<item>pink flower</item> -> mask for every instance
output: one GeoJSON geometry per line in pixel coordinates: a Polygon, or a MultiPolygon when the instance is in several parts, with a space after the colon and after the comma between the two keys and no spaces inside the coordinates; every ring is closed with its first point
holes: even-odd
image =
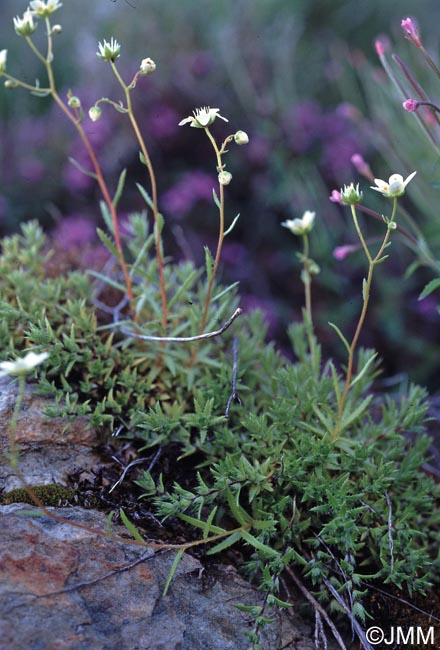
{"type": "Polygon", "coordinates": [[[353,252],[360,248],[356,245],[341,245],[343,246],[339,246],[334,249],[333,254],[334,258],[339,261],[342,261],[347,257],[353,252]]]}
{"type": "Polygon", "coordinates": [[[403,106],[405,110],[409,112],[413,112],[417,110],[419,103],[417,100],[410,98],[403,102],[403,106]]]}
{"type": "Polygon", "coordinates": [[[330,197],[329,195],[329,200],[332,202],[337,203],[341,205],[343,205],[341,196],[341,192],[335,189],[333,190],[332,191],[330,197]]]}
{"type": "Polygon", "coordinates": [[[378,56],[380,57],[384,56],[385,52],[389,49],[389,40],[385,37],[378,37],[375,41],[374,45],[378,56]]]}
{"type": "Polygon", "coordinates": [[[402,28],[405,32],[405,37],[411,42],[418,47],[421,47],[421,43],[418,31],[412,19],[408,17],[402,20],[401,25],[402,28]]]}
{"type": "Polygon", "coordinates": [[[351,156],[351,161],[358,173],[364,176],[370,180],[373,180],[374,176],[369,165],[360,154],[356,153],[351,156]]]}

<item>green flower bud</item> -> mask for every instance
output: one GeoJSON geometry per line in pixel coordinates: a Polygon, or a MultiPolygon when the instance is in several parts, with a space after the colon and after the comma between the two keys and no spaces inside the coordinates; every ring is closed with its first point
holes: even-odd
{"type": "Polygon", "coordinates": [[[81,108],[81,103],[80,99],[76,96],[72,96],[68,99],[68,103],[69,107],[77,109],[81,108]]]}
{"type": "Polygon", "coordinates": [[[102,111],[100,107],[96,105],[95,105],[90,108],[88,112],[90,119],[94,122],[96,122],[100,120],[102,115],[102,111]]]}
{"type": "Polygon", "coordinates": [[[344,185],[344,188],[341,188],[341,199],[343,204],[348,205],[354,205],[361,202],[363,196],[363,192],[359,190],[359,184],[357,184],[355,188],[353,181],[350,185],[344,185]]]}

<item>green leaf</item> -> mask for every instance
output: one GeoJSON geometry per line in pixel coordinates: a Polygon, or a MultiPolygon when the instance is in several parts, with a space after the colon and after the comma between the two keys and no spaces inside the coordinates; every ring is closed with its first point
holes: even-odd
{"type": "MultiPolygon", "coordinates": [[[[178,513],[178,517],[184,521],[198,528],[201,528],[204,532],[204,538],[206,538],[209,533],[218,534],[226,533],[225,529],[219,527],[214,525],[209,521],[202,521],[198,519],[183,513],[178,513]]],[[[216,508],[213,508],[214,516],[215,514],[216,508]]]]}
{"type": "Polygon", "coordinates": [[[112,521],[114,515],[114,511],[111,511],[108,516],[107,518],[105,530],[106,535],[108,535],[108,537],[111,533],[111,529],[112,521]]]}
{"type": "Polygon", "coordinates": [[[151,240],[153,237],[151,234],[144,243],[139,252],[131,268],[129,273],[130,277],[133,277],[141,261],[144,257],[146,252],[151,244],[151,240]]]}
{"type": "Polygon", "coordinates": [[[377,265],[383,263],[387,258],[388,260],[389,255],[384,255],[386,256],[383,256],[377,260],[376,260],[375,264],[377,265]]]}
{"type": "Polygon", "coordinates": [[[440,287],[440,278],[436,278],[432,280],[431,280],[425,287],[421,293],[418,298],[418,300],[421,300],[425,298],[433,292],[438,288],[440,287]]]}
{"type": "Polygon", "coordinates": [[[344,345],[348,354],[350,353],[350,346],[347,340],[337,325],[332,322],[328,322],[328,323],[337,333],[344,345]]]}
{"type": "Polygon", "coordinates": [[[264,544],[257,539],[248,532],[244,530],[240,533],[244,541],[245,541],[256,549],[265,554],[270,555],[274,557],[279,557],[279,552],[264,544]]]}
{"type": "Polygon", "coordinates": [[[365,303],[367,296],[367,281],[364,277],[362,284],[362,294],[363,300],[365,303]]]}
{"type": "Polygon", "coordinates": [[[101,280],[113,287],[117,289],[123,293],[125,293],[126,289],[126,287],[122,284],[98,272],[91,270],[88,273],[101,280]]]}
{"type": "MultiPolygon", "coordinates": [[[[226,490],[226,495],[227,499],[231,512],[239,524],[244,526],[248,526],[252,524],[252,519],[248,513],[237,503],[235,498],[233,494],[228,487],[226,490]]],[[[237,499],[239,494],[237,493],[237,499]]]]}
{"type": "Polygon", "coordinates": [[[217,206],[220,211],[221,207],[220,201],[214,188],[213,187],[212,193],[213,191],[213,197],[215,205],[217,206]]]}
{"type": "Polygon", "coordinates": [[[119,254],[116,247],[110,239],[103,230],[98,227],[96,230],[98,236],[103,243],[106,247],[117,259],[119,258],[119,254]]]}
{"type": "Polygon", "coordinates": [[[329,366],[332,378],[334,390],[338,406],[339,406],[341,398],[341,395],[339,383],[339,378],[335,367],[332,361],[329,361],[329,366]]]}
{"type": "Polygon", "coordinates": [[[110,233],[114,234],[114,229],[113,222],[110,211],[107,205],[104,201],[100,201],[100,207],[102,216],[110,233]]]}
{"type": "Polygon", "coordinates": [[[403,276],[405,280],[411,277],[416,270],[421,266],[420,260],[416,260],[410,264],[406,270],[403,276]]]}
{"type": "Polygon", "coordinates": [[[214,506],[206,521],[206,529],[203,534],[203,538],[206,540],[210,531],[214,531],[214,529],[218,527],[212,525],[212,522],[217,512],[218,508],[218,506],[214,506]]]}
{"type": "Polygon", "coordinates": [[[147,164],[144,154],[143,155],[142,151],[139,151],[139,156],[140,162],[146,166],[147,164]]]}
{"type": "Polygon", "coordinates": [[[362,369],[356,376],[353,380],[350,385],[350,387],[352,387],[363,377],[374,360],[377,356],[377,352],[371,355],[371,356],[367,361],[362,369]]]}
{"type": "Polygon", "coordinates": [[[207,551],[206,555],[212,555],[218,553],[231,546],[236,542],[241,539],[241,532],[234,532],[219,543],[214,546],[207,551]]]}
{"type": "Polygon", "coordinates": [[[136,183],[136,185],[139,191],[147,205],[153,212],[154,210],[154,205],[152,199],[147,191],[140,183],[136,183]]]}
{"type": "Polygon", "coordinates": [[[204,247],[205,255],[205,264],[207,276],[208,284],[211,279],[213,270],[214,262],[214,260],[208,247],[206,246],[204,247]]]}
{"type": "Polygon", "coordinates": [[[166,582],[164,587],[163,596],[166,596],[172,580],[175,574],[179,564],[186,549],[180,549],[177,553],[174,560],[169,573],[167,577],[166,582]]]}
{"type": "Polygon", "coordinates": [[[212,297],[211,302],[213,303],[217,301],[229,292],[238,287],[240,283],[237,281],[227,287],[219,292],[219,293],[212,297]]]}
{"type": "Polygon", "coordinates": [[[321,422],[328,433],[332,433],[334,429],[334,423],[327,418],[318,407],[316,404],[313,404],[313,410],[321,422]]]}
{"type": "Polygon", "coordinates": [[[224,236],[228,235],[233,229],[240,216],[240,213],[238,213],[229,227],[224,233],[224,236]]]}
{"type": "Polygon", "coordinates": [[[116,209],[117,206],[119,201],[122,194],[125,182],[127,169],[123,169],[120,175],[116,192],[113,199],[113,204],[116,209]]]}
{"type": "Polygon", "coordinates": [[[144,542],[144,541],[138,530],[128,518],[124,512],[122,508],[121,508],[119,512],[120,512],[120,516],[123,523],[127,529],[128,531],[137,541],[144,542]]]}
{"type": "Polygon", "coordinates": [[[341,431],[351,425],[366,409],[370,403],[374,395],[368,395],[355,410],[346,417],[342,419],[340,427],[340,431],[341,431]]]}
{"type": "Polygon", "coordinates": [[[96,180],[98,179],[97,174],[85,168],[77,161],[72,157],[68,157],[69,162],[85,175],[96,180]]]}

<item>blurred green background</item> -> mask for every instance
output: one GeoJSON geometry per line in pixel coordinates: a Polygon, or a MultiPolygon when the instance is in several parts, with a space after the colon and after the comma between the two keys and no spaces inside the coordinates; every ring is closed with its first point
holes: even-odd
{"type": "MultiPolygon", "coordinates": [[[[161,207],[166,220],[166,244],[169,255],[202,261],[204,244],[215,247],[217,224],[211,189],[215,184],[215,161],[205,134],[176,124],[201,104],[219,107],[230,123],[216,122],[213,130],[219,138],[241,128],[251,136],[248,147],[232,147],[226,161],[234,180],[227,190],[227,214],[230,222],[239,211],[240,219],[224,250],[223,273],[226,282],[240,280],[244,308],[261,307],[269,323],[269,333],[287,353],[286,325],[300,318],[303,295],[295,253],[300,243],[278,224],[311,208],[318,216],[311,242],[312,253],[323,271],[314,284],[316,322],[326,353],[343,361],[343,350],[328,322],[335,321],[350,338],[359,312],[365,263],[359,253],[339,262],[333,255],[334,247],[357,242],[348,210],[327,200],[331,190],[351,181],[362,183],[365,205],[384,213],[390,206],[359,175],[350,160],[354,152],[365,156],[378,178],[419,171],[402,202],[438,255],[440,235],[438,152],[429,145],[414,116],[403,111],[401,99],[379,65],[373,42],[378,35],[387,35],[391,51],[402,57],[434,102],[440,83],[417,51],[403,36],[400,21],[408,15],[417,17],[425,46],[438,61],[438,34],[435,26],[440,24],[439,0],[388,2],[377,0],[329,1],[299,0],[242,0],[218,2],[189,0],[66,0],[54,18],[65,30],[56,40],[54,64],[62,96],[70,89],[82,99],[85,110],[103,95],[119,100],[121,96],[109,66],[96,57],[97,41],[114,36],[123,46],[118,68],[129,81],[143,58],[152,57],[158,66],[154,75],[140,81],[134,95],[135,106],[157,173],[161,207]]],[[[0,91],[0,230],[3,235],[17,229],[20,221],[37,218],[51,231],[61,247],[81,249],[93,240],[95,225],[100,223],[97,188],[67,161],[70,155],[86,166],[88,162],[73,130],[49,99],[36,98],[19,89],[0,91]]],[[[439,338],[436,295],[419,302],[416,298],[433,273],[423,267],[406,279],[403,275],[415,256],[396,236],[389,261],[378,269],[363,345],[376,347],[384,359],[385,375],[413,379],[438,389],[439,338]]],[[[125,117],[105,107],[102,122],[87,125],[110,183],[115,184],[122,167],[129,168],[129,184],[121,207],[124,213],[143,208],[134,181],[147,182],[138,160],[136,143],[125,117]]],[[[32,82],[41,72],[38,62],[12,28],[12,17],[23,12],[27,3],[16,0],[1,0],[0,49],[8,48],[8,72],[32,82]]],[[[376,221],[361,217],[368,237],[375,239],[382,231],[376,221]]],[[[45,42],[41,24],[33,40],[45,42]]]]}

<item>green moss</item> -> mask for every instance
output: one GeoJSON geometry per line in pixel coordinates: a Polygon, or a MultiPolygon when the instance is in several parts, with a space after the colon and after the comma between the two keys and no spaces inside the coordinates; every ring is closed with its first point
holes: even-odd
{"type": "MultiPolygon", "coordinates": [[[[73,505],[78,505],[76,491],[57,484],[50,484],[46,485],[40,485],[32,486],[32,490],[45,506],[53,506],[55,507],[68,504],[73,505]]],[[[0,497],[0,501],[2,505],[6,505],[14,503],[23,503],[34,504],[34,502],[28,493],[24,488],[19,488],[3,493],[0,497]]]]}

